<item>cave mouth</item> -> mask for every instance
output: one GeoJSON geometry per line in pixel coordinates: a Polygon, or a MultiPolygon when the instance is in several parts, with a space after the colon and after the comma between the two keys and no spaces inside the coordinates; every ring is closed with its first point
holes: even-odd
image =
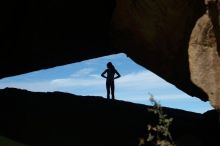
{"type": "Polygon", "coordinates": [[[0,89],[3,89],[7,87],[11,87],[15,88],[24,89],[31,91],[42,92],[49,92],[58,91],[87,96],[85,95],[101,96],[106,98],[105,79],[99,75],[106,69],[106,62],[112,62],[118,71],[121,75],[121,78],[117,79],[115,82],[116,89],[115,94],[117,100],[121,100],[126,101],[148,105],[150,105],[149,97],[153,95],[156,100],[160,102],[162,106],[174,108],[200,113],[204,113],[212,108],[208,102],[204,102],[196,98],[193,98],[175,87],[175,86],[167,82],[158,76],[148,70],[137,64],[128,57],[123,53],[112,55],[91,59],[76,63],[65,65],[43,70],[36,71],[16,76],[5,78],[0,80],[0,89]]]}

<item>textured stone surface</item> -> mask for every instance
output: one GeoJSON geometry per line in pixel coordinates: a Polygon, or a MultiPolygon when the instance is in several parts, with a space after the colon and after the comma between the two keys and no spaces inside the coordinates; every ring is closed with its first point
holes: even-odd
{"type": "Polygon", "coordinates": [[[117,5],[113,17],[113,29],[112,33],[113,37],[113,42],[120,48],[124,48],[124,52],[136,62],[141,65],[152,71],[164,79],[173,84],[178,88],[193,96],[196,96],[203,100],[207,100],[206,94],[192,83],[190,79],[190,76],[188,60],[188,44],[192,30],[198,18],[205,13],[204,5],[204,1],[192,0],[129,0],[117,0],[117,5]]]}
{"type": "Polygon", "coordinates": [[[191,78],[194,83],[201,88],[208,94],[211,105],[216,108],[220,109],[220,60],[219,53],[217,47],[217,42],[213,24],[210,17],[207,11],[207,14],[203,15],[197,22],[192,32],[191,37],[189,44],[189,60],[190,66],[191,78]]]}
{"type": "MultiPolygon", "coordinates": [[[[214,30],[213,29],[216,38],[217,46],[220,46],[220,14],[219,16],[220,10],[220,1],[218,0],[207,0],[207,11],[213,26],[214,30]]],[[[220,47],[217,47],[218,54],[220,55],[220,47]]]]}
{"type": "Polygon", "coordinates": [[[188,45],[191,32],[198,18],[202,16],[205,12],[204,0],[106,0],[86,0],[82,1],[54,0],[49,1],[45,0],[18,1],[13,0],[1,2],[0,6],[1,23],[0,35],[2,39],[0,46],[1,51],[0,56],[0,78],[11,76],[33,71],[81,61],[92,58],[122,52],[126,53],[130,57],[139,64],[152,71],[164,79],[190,95],[195,96],[203,100],[207,100],[207,95],[199,88],[191,82],[188,61],[188,45]]]}

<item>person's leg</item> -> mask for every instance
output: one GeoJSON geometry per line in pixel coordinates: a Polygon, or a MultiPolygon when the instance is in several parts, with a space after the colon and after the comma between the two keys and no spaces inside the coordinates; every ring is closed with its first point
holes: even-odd
{"type": "Polygon", "coordinates": [[[111,84],[111,91],[112,99],[114,100],[115,99],[114,92],[115,88],[114,83],[113,81],[111,84]]]}
{"type": "Polygon", "coordinates": [[[107,81],[106,83],[106,87],[107,93],[107,99],[110,99],[110,85],[107,81]]]}

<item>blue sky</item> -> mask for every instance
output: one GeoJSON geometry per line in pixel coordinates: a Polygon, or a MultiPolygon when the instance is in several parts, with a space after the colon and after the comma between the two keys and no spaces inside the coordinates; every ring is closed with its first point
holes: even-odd
{"type": "Polygon", "coordinates": [[[0,89],[7,87],[13,87],[25,89],[32,91],[40,91],[44,92],[51,91],[60,91],[67,92],[80,95],[88,95],[101,96],[106,97],[105,83],[105,79],[99,75],[106,69],[106,63],[111,61],[122,77],[115,81],[116,89],[115,93],[116,99],[126,101],[143,104],[150,105],[149,96],[153,95],[156,100],[160,102],[162,106],[181,109],[195,112],[202,113],[212,108],[208,102],[204,102],[196,98],[191,97],[178,89],[173,85],[167,82],[153,73],[138,65],[125,55],[125,54],[121,53],[120,54],[112,55],[84,61],[76,63],[38,71],[12,77],[6,78],[0,80],[0,89]]]}

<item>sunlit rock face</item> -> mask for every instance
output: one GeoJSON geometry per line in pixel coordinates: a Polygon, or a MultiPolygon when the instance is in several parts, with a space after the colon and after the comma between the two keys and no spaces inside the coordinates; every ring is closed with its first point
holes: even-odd
{"type": "Polygon", "coordinates": [[[214,21],[212,21],[214,15],[212,14],[213,10],[209,9],[207,13],[202,16],[197,22],[192,32],[191,37],[189,44],[189,58],[190,68],[191,78],[193,82],[207,93],[209,97],[209,100],[212,106],[218,109],[220,109],[220,59],[218,50],[217,45],[217,41],[216,36],[220,35],[215,33],[219,33],[216,29],[218,24],[213,25],[214,21]]]}

